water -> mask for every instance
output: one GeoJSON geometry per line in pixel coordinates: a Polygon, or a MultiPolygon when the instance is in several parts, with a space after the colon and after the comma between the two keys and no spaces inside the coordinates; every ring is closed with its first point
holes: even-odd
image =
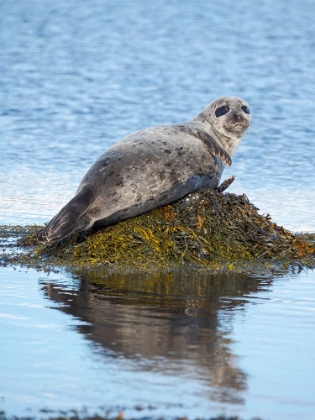
{"type": "MultiPolygon", "coordinates": [[[[226,95],[240,96],[250,104],[253,116],[251,127],[233,158],[233,165],[223,174],[237,176],[229,191],[246,194],[263,212],[271,214],[274,221],[294,231],[315,231],[313,208],[315,193],[315,130],[314,125],[315,101],[315,28],[313,22],[315,7],[313,0],[267,1],[253,4],[250,0],[217,2],[148,1],[78,0],[59,1],[1,0],[0,5],[0,149],[1,161],[0,184],[0,224],[42,223],[48,221],[72,196],[83,175],[97,157],[113,143],[132,131],[149,126],[183,121],[192,117],[216,97],[226,95]]],[[[123,411],[130,416],[173,416],[206,417],[222,413],[278,419],[315,419],[314,353],[314,272],[293,273],[280,279],[212,278],[196,273],[129,279],[108,279],[108,289],[92,290],[86,285],[102,280],[61,273],[51,278],[39,272],[1,268],[1,347],[0,408],[10,415],[36,413],[43,408],[55,410],[83,409],[123,411]],[[137,403],[144,410],[135,410],[137,403]],[[222,290],[216,284],[222,280],[222,290]]]]}
{"type": "Polygon", "coordinates": [[[315,287],[314,276],[304,272],[297,277],[293,274],[279,280],[269,277],[256,279],[236,274],[212,276],[188,272],[150,276],[129,275],[125,276],[87,273],[76,276],[54,274],[49,278],[34,271],[23,273],[6,267],[3,271],[0,315],[1,327],[1,386],[2,404],[7,413],[35,415],[40,409],[51,410],[55,413],[84,407],[89,413],[110,411],[113,416],[124,411],[126,418],[151,416],[155,418],[189,415],[193,418],[223,413],[245,415],[248,419],[258,414],[263,418],[312,419],[315,411],[313,371],[315,342],[314,335],[315,287]]]}

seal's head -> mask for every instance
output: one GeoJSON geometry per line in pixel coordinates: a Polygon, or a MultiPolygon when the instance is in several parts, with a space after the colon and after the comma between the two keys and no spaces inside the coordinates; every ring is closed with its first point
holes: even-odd
{"type": "Polygon", "coordinates": [[[209,104],[199,115],[199,120],[201,118],[210,124],[212,130],[216,137],[223,146],[227,152],[233,154],[236,147],[249,126],[251,118],[251,114],[249,106],[245,101],[240,98],[234,97],[220,97],[209,104]]]}

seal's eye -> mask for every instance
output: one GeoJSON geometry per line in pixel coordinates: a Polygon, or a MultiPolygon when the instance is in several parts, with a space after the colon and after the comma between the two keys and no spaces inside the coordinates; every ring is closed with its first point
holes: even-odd
{"type": "Polygon", "coordinates": [[[229,113],[229,107],[227,106],[222,106],[218,108],[215,111],[215,115],[217,118],[222,116],[226,114],[228,111],[229,113]]]}
{"type": "Polygon", "coordinates": [[[249,107],[245,106],[242,106],[241,109],[242,109],[244,113],[249,114],[250,114],[250,110],[249,107]]]}

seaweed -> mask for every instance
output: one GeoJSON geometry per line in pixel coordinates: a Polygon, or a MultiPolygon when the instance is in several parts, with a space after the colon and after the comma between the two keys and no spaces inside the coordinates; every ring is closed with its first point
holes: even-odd
{"type": "Polygon", "coordinates": [[[182,267],[183,265],[200,267],[217,271],[224,269],[241,269],[260,265],[285,266],[294,263],[304,266],[313,267],[315,248],[313,235],[295,234],[273,222],[269,214],[265,215],[258,212],[258,208],[253,205],[246,196],[214,191],[207,191],[200,193],[193,193],[175,203],[155,209],[150,212],[99,230],[91,229],[85,232],[77,233],[55,243],[38,243],[37,236],[42,227],[38,226],[18,227],[2,227],[0,237],[20,237],[16,244],[23,252],[4,251],[0,260],[4,264],[23,264],[48,270],[58,266],[76,268],[95,268],[156,270],[182,267]]]}

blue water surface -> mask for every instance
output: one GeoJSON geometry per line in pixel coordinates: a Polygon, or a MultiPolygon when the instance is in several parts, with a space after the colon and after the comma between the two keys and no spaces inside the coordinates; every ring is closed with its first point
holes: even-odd
{"type": "Polygon", "coordinates": [[[231,2],[141,1],[74,0],[49,2],[45,0],[15,1],[3,0],[0,4],[0,70],[1,106],[0,110],[2,171],[1,176],[1,223],[46,222],[73,195],[82,176],[99,155],[113,143],[132,131],[149,126],[184,121],[195,115],[216,97],[226,95],[241,96],[250,103],[253,116],[252,128],[246,135],[233,160],[232,168],[226,171],[226,175],[235,174],[236,180],[230,191],[247,194],[263,211],[271,213],[275,220],[293,230],[314,230],[310,209],[314,195],[314,114],[315,32],[313,21],[315,6],[312,0],[274,1],[268,0],[255,4],[250,1],[231,2]]]}
{"type": "MultiPolygon", "coordinates": [[[[131,132],[145,127],[184,121],[193,117],[216,97],[227,95],[240,96],[249,103],[252,111],[252,123],[223,177],[235,175],[236,179],[228,191],[246,195],[265,213],[270,213],[274,221],[293,231],[315,231],[313,208],[315,193],[315,88],[315,4],[313,0],[241,1],[121,0],[0,0],[0,224],[21,225],[46,222],[72,197],[80,180],[96,158],[115,142],[131,132]]],[[[229,292],[206,289],[215,279],[184,273],[168,279],[137,278],[125,288],[123,280],[111,280],[106,297],[85,289],[86,280],[67,273],[47,277],[44,273],[2,267],[0,273],[0,408],[10,415],[38,414],[40,409],[65,410],[86,408],[92,412],[125,412],[125,417],[166,416],[208,417],[222,413],[269,419],[315,419],[314,344],[315,277],[312,271],[267,279],[225,278],[222,284],[236,286],[229,292]],[[149,294],[144,284],[155,284],[155,293],[149,294]],[[160,283],[173,290],[173,296],[159,287],[160,283]],[[203,310],[195,310],[201,298],[203,310]]]]}
{"type": "Polygon", "coordinates": [[[9,415],[13,414],[40,417],[69,413],[74,409],[80,412],[116,415],[123,412],[126,418],[172,418],[186,416],[190,418],[207,418],[219,414],[278,419],[312,419],[315,411],[313,368],[315,360],[314,318],[315,304],[315,288],[314,275],[309,273],[293,274],[278,278],[253,278],[242,275],[222,275],[219,280],[212,276],[186,272],[149,277],[145,275],[106,277],[102,293],[89,290],[84,279],[65,274],[52,274],[48,277],[31,270],[27,272],[15,271],[11,268],[2,268],[0,305],[1,357],[0,406],[9,415]]]}

